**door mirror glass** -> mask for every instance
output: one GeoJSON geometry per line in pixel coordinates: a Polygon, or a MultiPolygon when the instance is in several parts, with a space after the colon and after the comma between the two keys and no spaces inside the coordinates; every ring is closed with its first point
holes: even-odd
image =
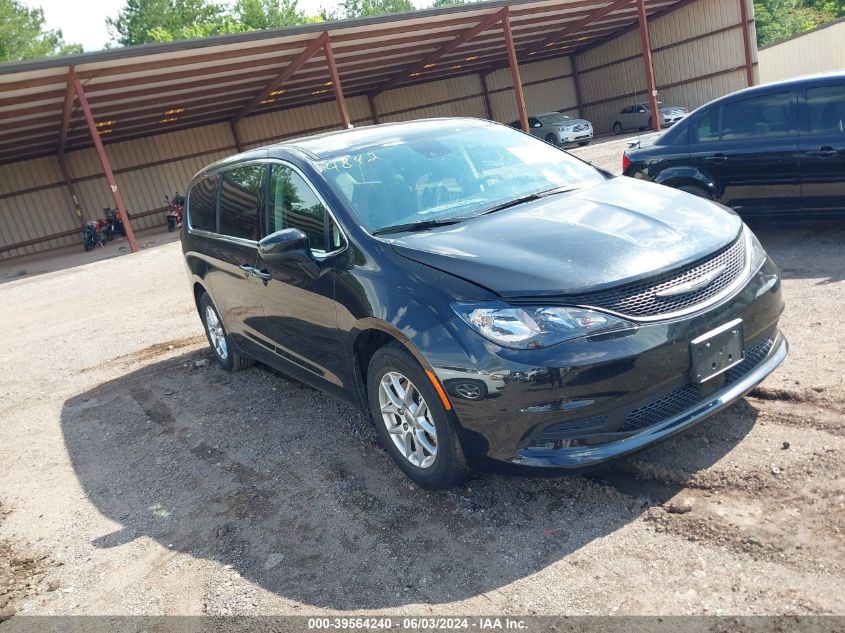
{"type": "Polygon", "coordinates": [[[310,258],[311,254],[308,243],[308,237],[302,230],[295,228],[289,228],[275,232],[259,241],[258,248],[260,257],[267,262],[274,262],[289,259],[300,259],[304,257],[310,258]]]}

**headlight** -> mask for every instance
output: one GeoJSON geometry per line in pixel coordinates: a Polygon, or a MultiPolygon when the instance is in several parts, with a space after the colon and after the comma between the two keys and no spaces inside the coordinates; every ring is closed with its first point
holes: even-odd
{"type": "Polygon", "coordinates": [[[746,245],[750,250],[751,272],[754,273],[763,265],[767,258],[767,254],[759,241],[747,225],[744,225],[744,229],[746,240],[746,245]]]}
{"type": "Polygon", "coordinates": [[[504,347],[523,349],[532,349],[546,347],[590,334],[634,326],[631,322],[608,314],[576,307],[539,306],[517,307],[502,303],[486,302],[477,304],[456,303],[452,305],[453,310],[471,327],[484,337],[504,347]]]}

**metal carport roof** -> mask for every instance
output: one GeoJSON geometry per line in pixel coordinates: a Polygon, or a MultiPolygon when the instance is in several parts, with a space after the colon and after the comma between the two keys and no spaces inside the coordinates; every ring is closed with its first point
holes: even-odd
{"type": "MultiPolygon", "coordinates": [[[[479,3],[337,22],[316,23],[289,28],[133,47],[0,66],[0,164],[89,147],[93,142],[72,87],[74,74],[83,88],[104,144],[224,121],[236,122],[245,116],[335,99],[342,81],[342,96],[373,95],[388,89],[469,74],[486,74],[509,64],[500,22],[509,23],[518,62],[525,63],[576,53],[637,26],[637,0],[497,0],[479,3]],[[331,75],[327,67],[327,57],[335,58],[337,74],[331,75]]],[[[645,10],[650,19],[690,0],[644,0],[645,10]]]]}

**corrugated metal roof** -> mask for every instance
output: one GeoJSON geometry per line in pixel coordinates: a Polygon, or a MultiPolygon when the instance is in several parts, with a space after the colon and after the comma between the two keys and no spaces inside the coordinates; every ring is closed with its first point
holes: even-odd
{"type": "MultiPolygon", "coordinates": [[[[526,62],[568,55],[625,30],[637,22],[635,0],[495,0],[487,2],[337,22],[316,23],[289,28],[133,47],[0,66],[0,164],[58,152],[71,66],[81,81],[105,143],[236,119],[248,108],[251,115],[334,99],[324,52],[320,50],[270,94],[264,94],[292,62],[318,38],[328,33],[345,96],[350,97],[451,77],[478,73],[485,74],[508,64],[500,23],[467,39],[466,35],[507,6],[518,59],[526,62]],[[247,106],[263,95],[253,110],[247,106]]],[[[77,101],[70,114],[65,150],[76,150],[92,144],[77,101]]],[[[649,17],[679,4],[679,0],[645,0],[649,17]]]]}

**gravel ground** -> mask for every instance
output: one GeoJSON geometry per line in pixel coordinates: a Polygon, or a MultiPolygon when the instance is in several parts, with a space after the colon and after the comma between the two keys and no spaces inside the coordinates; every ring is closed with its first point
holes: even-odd
{"type": "MultiPolygon", "coordinates": [[[[413,614],[845,614],[845,424],[845,331],[840,320],[845,288],[845,231],[839,223],[754,226],[783,271],[788,307],[781,324],[793,347],[786,364],[749,397],[682,436],[591,476],[543,478],[481,473],[457,490],[433,493],[413,487],[392,464],[367,420],[347,405],[259,366],[231,376],[212,364],[186,282],[179,245],[173,242],[132,255],[0,283],[0,329],[4,330],[0,407],[0,618],[23,614],[308,614],[338,612],[413,614]]],[[[591,145],[578,151],[619,163],[619,149],[591,145]]]]}

